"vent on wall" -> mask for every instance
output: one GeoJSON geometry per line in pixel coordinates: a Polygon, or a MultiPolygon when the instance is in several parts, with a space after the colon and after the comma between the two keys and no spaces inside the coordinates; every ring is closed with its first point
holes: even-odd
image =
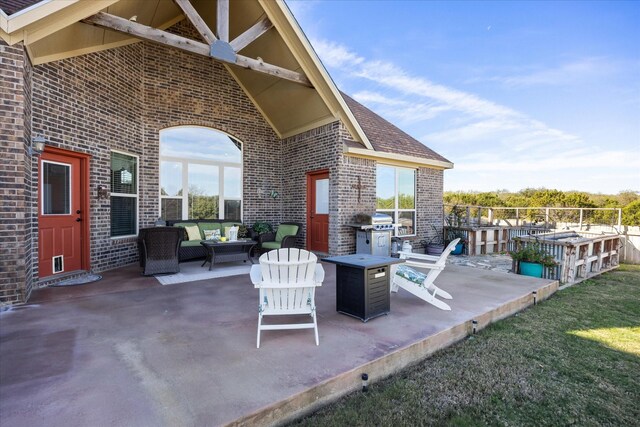
{"type": "Polygon", "coordinates": [[[52,259],[52,264],[53,264],[52,268],[53,274],[60,273],[64,271],[64,266],[63,255],[58,255],[60,256],[54,256],[52,259]]]}

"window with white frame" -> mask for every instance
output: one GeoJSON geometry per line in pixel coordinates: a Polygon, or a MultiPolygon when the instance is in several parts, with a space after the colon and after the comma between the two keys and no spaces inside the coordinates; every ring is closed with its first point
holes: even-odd
{"type": "Polygon", "coordinates": [[[390,215],[393,219],[394,223],[398,224],[395,230],[396,236],[412,236],[416,234],[415,223],[416,225],[416,173],[415,169],[396,167],[378,164],[377,169],[376,192],[377,213],[378,212],[390,215]]]}
{"type": "Polygon", "coordinates": [[[133,155],[128,154],[121,152],[111,151],[111,182],[110,186],[111,194],[111,237],[133,236],[137,234],[138,202],[138,157],[133,155]]]}
{"type": "Polygon", "coordinates": [[[197,219],[211,219],[216,218],[234,220],[242,220],[242,154],[240,142],[217,130],[195,126],[164,129],[160,134],[160,217],[166,220],[197,219]]]}

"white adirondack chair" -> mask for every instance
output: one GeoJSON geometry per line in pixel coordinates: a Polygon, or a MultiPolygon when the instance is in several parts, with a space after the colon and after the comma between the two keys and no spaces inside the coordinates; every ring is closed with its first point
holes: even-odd
{"type": "Polygon", "coordinates": [[[452,299],[451,295],[434,284],[435,280],[444,269],[446,265],[446,260],[448,256],[455,248],[460,239],[455,239],[446,248],[440,256],[436,256],[399,251],[400,259],[405,259],[405,263],[393,265],[391,270],[392,276],[391,292],[397,292],[400,287],[417,296],[427,302],[443,310],[451,310],[450,306],[444,302],[435,297],[438,296],[447,299],[452,299]],[[429,269],[427,274],[415,270],[411,267],[422,269],[429,269]],[[409,277],[414,280],[409,280],[409,277]]]}
{"type": "Polygon", "coordinates": [[[252,266],[250,273],[252,283],[259,289],[259,315],[257,339],[257,348],[260,348],[260,335],[262,330],[305,329],[314,329],[316,345],[319,345],[315,300],[315,288],[322,285],[324,278],[324,269],[317,261],[316,255],[308,251],[295,248],[284,248],[270,251],[262,255],[259,259],[260,264],[252,266]],[[297,314],[307,314],[312,317],[313,323],[276,324],[262,325],[263,316],[272,315],[295,315],[297,314]]]}

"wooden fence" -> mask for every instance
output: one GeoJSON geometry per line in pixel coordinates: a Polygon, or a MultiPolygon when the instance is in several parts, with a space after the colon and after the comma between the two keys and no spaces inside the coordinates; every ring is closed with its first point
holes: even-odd
{"type": "MultiPolygon", "coordinates": [[[[445,236],[449,235],[464,236],[467,242],[463,253],[472,256],[514,251],[520,246],[538,242],[543,250],[554,257],[558,265],[552,268],[544,268],[543,278],[558,280],[563,284],[575,283],[585,279],[617,267],[619,263],[622,240],[620,235],[569,231],[557,231],[551,232],[543,228],[494,226],[474,227],[455,227],[445,226],[445,236]]],[[[517,271],[515,264],[512,271],[517,271]]]]}
{"type": "Polygon", "coordinates": [[[545,269],[542,277],[550,279],[558,280],[563,284],[572,284],[615,268],[619,265],[619,253],[621,242],[620,236],[616,234],[585,236],[572,231],[546,233],[521,237],[516,241],[516,245],[526,245],[538,242],[546,252],[553,256],[558,263],[558,267],[545,269]]]}
{"type": "MultiPolygon", "coordinates": [[[[540,233],[548,232],[549,229],[538,227],[490,226],[476,227],[457,227],[445,226],[444,229],[445,236],[451,236],[455,234],[456,237],[463,236],[467,242],[464,249],[464,254],[472,256],[504,252],[514,250],[514,237],[533,235],[540,233]]],[[[446,240],[454,240],[450,238],[446,240]]]]}
{"type": "Polygon", "coordinates": [[[514,235],[536,234],[543,230],[573,230],[584,236],[611,234],[620,234],[621,246],[618,254],[619,262],[635,264],[640,264],[640,227],[622,225],[622,210],[618,208],[581,208],[529,207],[496,207],[444,204],[444,214],[447,225],[452,229],[470,230],[465,233],[470,243],[464,252],[470,255],[478,255],[499,252],[513,249],[508,242],[514,235]],[[610,218],[608,224],[593,222],[594,213],[606,213],[610,218]],[[505,228],[511,234],[505,245],[505,228]]]}

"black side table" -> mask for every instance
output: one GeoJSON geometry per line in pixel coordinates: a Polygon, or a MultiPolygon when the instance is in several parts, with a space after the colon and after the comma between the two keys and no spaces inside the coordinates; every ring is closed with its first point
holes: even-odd
{"type": "Polygon", "coordinates": [[[336,290],[336,308],[338,312],[358,318],[365,322],[375,317],[390,313],[390,265],[405,262],[397,258],[361,254],[351,255],[330,257],[322,260],[337,265],[336,290]]]}

